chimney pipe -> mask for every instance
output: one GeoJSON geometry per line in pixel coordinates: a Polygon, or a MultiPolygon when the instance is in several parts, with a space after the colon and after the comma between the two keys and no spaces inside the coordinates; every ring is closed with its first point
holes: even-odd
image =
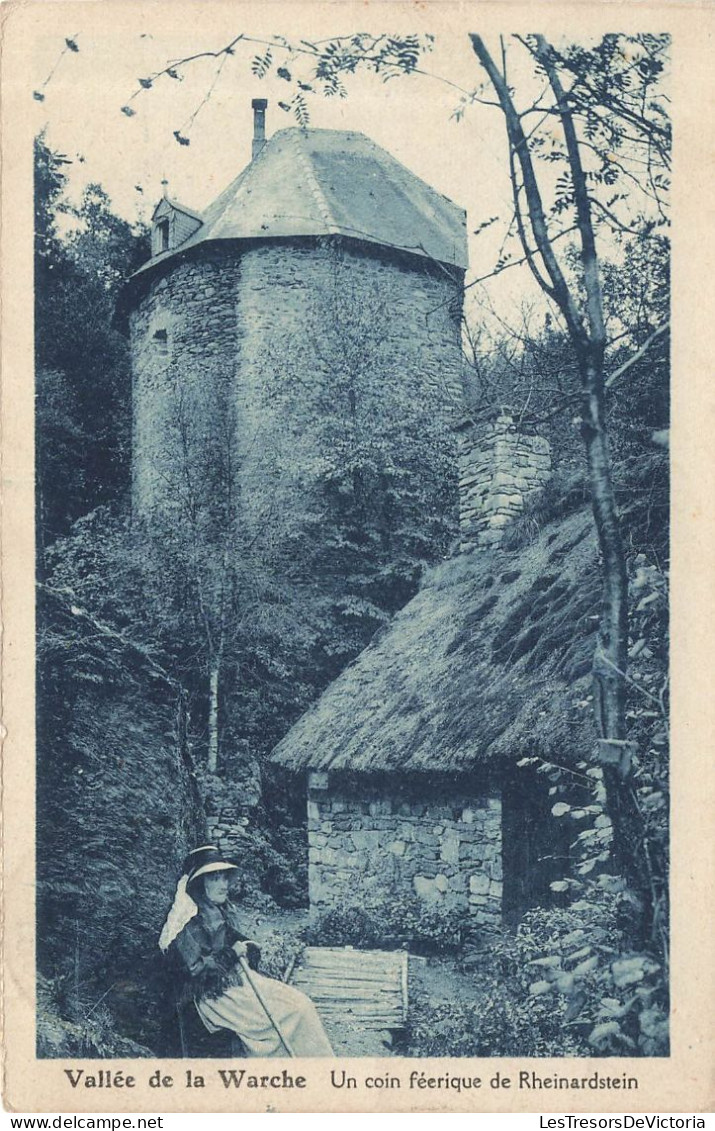
{"type": "Polygon", "coordinates": [[[252,146],[252,159],[255,159],[264,147],[266,143],[265,128],[265,114],[268,103],[267,99],[253,99],[251,103],[254,115],[254,128],[252,146]]]}

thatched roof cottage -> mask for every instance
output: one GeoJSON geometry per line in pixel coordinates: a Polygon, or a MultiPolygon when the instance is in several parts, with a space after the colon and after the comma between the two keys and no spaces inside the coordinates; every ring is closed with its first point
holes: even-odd
{"type": "Polygon", "coordinates": [[[497,927],[548,897],[550,881],[562,875],[570,834],[551,815],[548,776],[518,762],[529,757],[574,764],[595,740],[587,702],[600,588],[596,541],[590,511],[582,509],[529,534],[518,548],[513,526],[510,539],[500,539],[529,491],[544,484],[549,456],[538,437],[518,436],[511,420],[503,417],[478,438],[467,432],[461,476],[463,496],[462,526],[465,552],[429,572],[418,594],[306,713],[276,748],[272,760],[290,771],[308,773],[309,900],[314,913],[359,902],[362,890],[409,895],[448,909],[460,909],[475,927],[497,927]],[[538,483],[528,478],[541,462],[538,483]]]}

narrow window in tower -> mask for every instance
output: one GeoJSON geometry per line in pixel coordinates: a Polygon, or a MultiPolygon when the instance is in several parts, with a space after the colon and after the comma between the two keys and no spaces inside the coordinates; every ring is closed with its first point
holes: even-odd
{"type": "Polygon", "coordinates": [[[164,328],[155,330],[153,337],[155,345],[158,353],[163,356],[168,355],[169,350],[168,337],[168,331],[164,328]]]}
{"type": "Polygon", "coordinates": [[[159,221],[156,226],[157,240],[156,239],[157,255],[169,249],[169,219],[166,218],[159,221]]]}

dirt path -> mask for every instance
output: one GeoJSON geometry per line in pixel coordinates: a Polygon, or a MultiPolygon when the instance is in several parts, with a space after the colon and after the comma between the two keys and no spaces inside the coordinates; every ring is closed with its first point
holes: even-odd
{"type": "Polygon", "coordinates": [[[430,1004],[438,1005],[448,1001],[467,1002],[471,1000],[476,1001],[479,996],[479,976],[474,973],[467,974],[458,969],[454,960],[446,957],[423,959],[410,957],[410,995],[411,1001],[418,996],[430,1004]]]}

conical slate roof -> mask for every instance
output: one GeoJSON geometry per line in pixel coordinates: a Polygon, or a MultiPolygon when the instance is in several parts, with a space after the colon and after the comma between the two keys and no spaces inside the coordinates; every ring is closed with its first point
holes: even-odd
{"type": "Polygon", "coordinates": [[[220,240],[249,240],[287,237],[339,235],[409,252],[459,268],[467,268],[466,212],[430,187],[378,145],[359,132],[290,128],[277,131],[258,155],[201,216],[202,227],[181,244],[151,259],[142,271],[202,243],[220,240]]]}

